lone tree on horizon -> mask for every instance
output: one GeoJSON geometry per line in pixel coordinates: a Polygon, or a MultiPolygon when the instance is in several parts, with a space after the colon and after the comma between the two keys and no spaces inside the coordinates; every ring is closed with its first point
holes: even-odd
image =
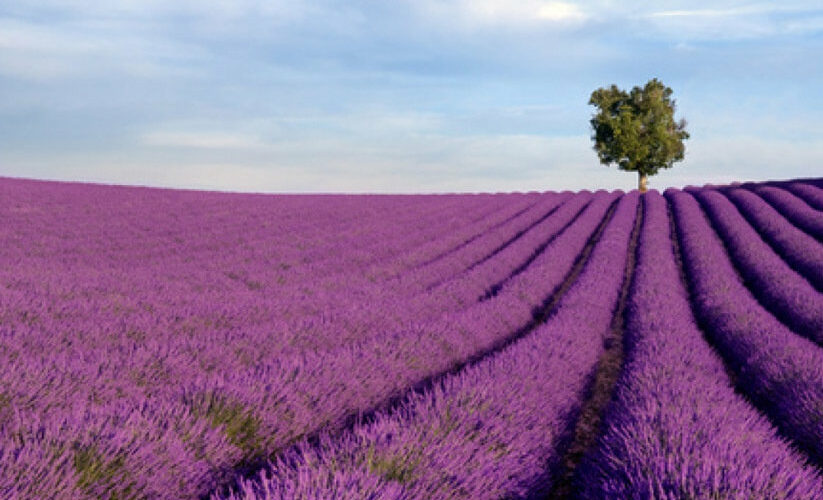
{"type": "Polygon", "coordinates": [[[683,160],[685,150],[683,142],[690,135],[685,131],[686,121],[682,119],[678,122],[674,121],[675,102],[671,97],[673,91],[654,77],[642,87],[634,86],[629,93],[612,84],[609,88],[599,88],[591,94],[589,104],[596,106],[598,110],[590,121],[593,130],[592,139],[600,161],[604,165],[616,163],[619,170],[638,172],[638,188],[640,192],[647,192],[647,177],[656,174],[660,168],[671,168],[674,162],[683,160]]]}

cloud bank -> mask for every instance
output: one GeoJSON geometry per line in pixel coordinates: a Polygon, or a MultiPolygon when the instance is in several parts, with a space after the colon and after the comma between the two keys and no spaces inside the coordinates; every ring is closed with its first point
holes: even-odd
{"type": "Polygon", "coordinates": [[[823,9],[812,2],[756,3],[724,2],[661,2],[627,5],[611,1],[410,0],[392,3],[304,1],[164,2],[158,1],[24,0],[0,6],[0,175],[219,189],[288,192],[412,192],[633,188],[635,178],[598,164],[589,139],[587,98],[594,88],[612,83],[628,87],[658,76],[675,90],[679,116],[686,116],[691,134],[685,162],[651,180],[655,187],[750,179],[819,175],[823,136],[816,125],[823,107],[823,62],[823,9]]]}

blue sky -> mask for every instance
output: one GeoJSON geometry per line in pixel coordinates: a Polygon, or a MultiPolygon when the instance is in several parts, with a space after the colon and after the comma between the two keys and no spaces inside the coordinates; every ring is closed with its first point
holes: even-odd
{"type": "Polygon", "coordinates": [[[437,192],[634,188],[637,176],[600,165],[590,145],[588,97],[593,89],[613,83],[627,88],[657,77],[674,89],[678,117],[686,117],[690,134],[685,161],[651,179],[651,188],[823,175],[823,9],[818,2],[636,2],[629,8],[617,1],[463,0],[363,1],[19,0],[0,3],[0,174],[7,176],[246,191],[285,192],[437,192]]]}

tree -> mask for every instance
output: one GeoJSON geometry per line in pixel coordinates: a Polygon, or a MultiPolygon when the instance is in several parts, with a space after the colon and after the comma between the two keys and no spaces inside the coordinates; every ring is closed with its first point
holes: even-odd
{"type": "Polygon", "coordinates": [[[684,140],[689,138],[689,134],[685,131],[686,123],[682,118],[678,123],[674,121],[675,101],[671,98],[672,90],[654,77],[643,88],[636,86],[628,93],[614,85],[594,90],[588,104],[596,106],[598,110],[589,121],[593,129],[592,140],[600,161],[604,165],[615,163],[620,170],[638,172],[638,189],[642,192],[647,191],[647,176],[655,175],[660,168],[671,168],[674,162],[684,159],[684,140]]]}

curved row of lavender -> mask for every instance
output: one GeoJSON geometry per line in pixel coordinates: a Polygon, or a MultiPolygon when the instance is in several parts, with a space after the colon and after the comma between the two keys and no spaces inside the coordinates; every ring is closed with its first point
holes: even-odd
{"type": "MultiPolygon", "coordinates": [[[[794,329],[823,345],[823,295],[815,289],[805,277],[794,270],[781,258],[746,220],[730,200],[718,191],[707,189],[692,191],[701,204],[725,243],[728,252],[740,273],[759,300],[771,311],[785,321],[794,329]]],[[[816,242],[812,242],[816,246],[820,245],[816,242]]]]}
{"type": "Polygon", "coordinates": [[[812,236],[802,229],[795,226],[768,203],[760,197],[749,191],[741,189],[732,189],[725,192],[727,196],[737,207],[747,220],[757,231],[788,264],[812,284],[819,291],[823,291],[823,268],[820,264],[823,260],[823,246],[812,236]]]}
{"type": "Polygon", "coordinates": [[[755,192],[772,205],[793,224],[819,240],[823,242],[823,221],[818,210],[810,206],[802,199],[782,188],[773,186],[758,186],[754,187],[755,192]]]}
{"type": "Polygon", "coordinates": [[[577,486],[581,498],[816,498],[823,497],[823,483],[817,471],[804,464],[803,458],[778,436],[769,422],[735,392],[721,360],[705,341],[692,315],[688,294],[681,280],[672,243],[665,199],[655,191],[644,195],[644,219],[637,249],[637,263],[627,305],[626,341],[627,359],[604,423],[605,431],[595,449],[578,471],[577,486]]]}
{"type": "MultiPolygon", "coordinates": [[[[583,193],[561,203],[554,202],[546,216],[528,225],[525,231],[519,231],[494,247],[484,247],[484,254],[465,267],[460,266],[460,272],[446,279],[437,279],[426,286],[427,293],[417,296],[424,298],[421,309],[429,309],[442,306],[444,298],[452,306],[449,310],[474,306],[480,296],[491,286],[508,278],[519,264],[524,261],[544,242],[552,239],[579,215],[589,204],[591,199],[588,193],[583,193]],[[438,301],[436,305],[429,299],[434,298],[438,301]]],[[[409,273],[408,278],[403,278],[404,283],[413,282],[420,277],[417,273],[409,273]]],[[[427,270],[426,275],[433,276],[427,270]]]]}
{"type": "MultiPolygon", "coordinates": [[[[0,366],[0,496],[27,498],[194,498],[221,490],[270,459],[282,464],[291,445],[307,439],[339,444],[346,436],[369,435],[385,445],[379,421],[407,437],[386,461],[364,448],[371,472],[338,469],[335,488],[360,480],[364,491],[412,498],[424,491],[438,497],[455,496],[461,488],[517,494],[547,485],[553,473],[546,461],[561,459],[554,433],[572,421],[582,399],[580,380],[601,351],[593,323],[612,316],[608,297],[626,255],[611,258],[597,285],[592,263],[607,247],[634,196],[603,192],[420,196],[281,196],[229,194],[0,179],[0,366]],[[415,451],[414,435],[437,447],[426,422],[450,422],[460,408],[482,427],[466,434],[454,433],[450,481],[435,487],[437,454],[423,454],[413,469],[422,474],[416,483],[405,481],[404,451],[415,451]],[[538,371],[520,376],[511,353],[546,335],[546,356],[528,361],[538,371]],[[480,405],[452,405],[450,397],[482,371],[490,389],[469,391],[480,405]],[[497,490],[483,490],[491,482],[460,468],[475,465],[486,471],[509,471],[497,490]],[[522,407],[500,406],[514,378],[522,379],[522,407]],[[584,313],[568,304],[577,289],[598,298],[584,313]],[[481,449],[486,424],[511,445],[481,449]],[[566,297],[556,316],[541,327],[547,309],[560,297],[566,297]],[[535,417],[533,409],[544,403],[558,410],[535,417]],[[592,248],[592,256],[579,277],[575,273],[592,248]],[[505,430],[498,417],[522,423],[505,430]],[[534,426],[527,442],[514,435],[534,426]],[[584,352],[589,361],[567,367],[584,352]]],[[[776,225],[745,216],[718,190],[696,193],[718,205],[711,228],[697,202],[683,191],[666,193],[675,214],[695,310],[710,342],[736,377],[737,384],[781,431],[821,467],[821,348],[803,338],[815,313],[799,305],[819,294],[808,282],[819,242],[810,238],[823,205],[823,190],[810,181],[747,185],[763,217],[781,213],[776,225]],[[739,271],[794,287],[769,291],[785,305],[759,304],[764,292],[736,275],[739,271]],[[744,265],[746,255],[762,259],[765,269],[744,265]],[[779,190],[787,204],[768,199],[766,190],[779,190]]],[[[739,416],[762,446],[781,457],[782,449],[765,423],[739,416]]],[[[793,483],[783,482],[785,496],[796,497],[819,486],[802,465],[793,483]]],[[[730,451],[734,466],[758,477],[758,468],[730,451]]],[[[684,469],[706,461],[709,449],[683,458],[684,469]]],[[[719,477],[717,491],[730,491],[740,475],[719,477]]],[[[791,469],[789,458],[780,458],[774,473],[791,469]]],[[[755,408],[738,404],[742,416],[755,408]]]]}
{"type": "MultiPolygon", "coordinates": [[[[453,254],[428,263],[398,277],[402,282],[404,288],[416,291],[422,288],[429,290],[445,284],[457,274],[462,274],[483,263],[487,262],[498,253],[506,250],[513,245],[524,245],[523,236],[528,235],[533,238],[535,234],[545,235],[538,230],[533,232],[534,227],[551,222],[552,217],[563,202],[569,201],[571,194],[555,196],[545,196],[529,210],[517,218],[516,224],[510,224],[495,231],[488,231],[480,235],[469,244],[461,247],[453,254]]],[[[573,205],[580,203],[586,197],[574,197],[573,205]]],[[[568,203],[563,203],[563,211],[569,211],[568,203]]]]}
{"type": "Polygon", "coordinates": [[[670,200],[677,224],[678,236],[683,252],[684,267],[691,287],[693,307],[707,334],[737,378],[736,384],[758,407],[768,414],[783,434],[792,438],[796,446],[805,450],[818,465],[823,465],[823,348],[786,327],[760,305],[739,276],[707,218],[692,195],[686,192],[670,191],[665,194],[670,200]]]}
{"type": "Polygon", "coordinates": [[[810,206],[820,211],[823,210],[823,188],[801,182],[780,183],[779,186],[784,188],[801,198],[810,206]]]}
{"type": "Polygon", "coordinates": [[[621,198],[618,206],[575,283],[560,300],[555,314],[545,323],[509,347],[444,380],[430,390],[410,396],[396,412],[377,415],[375,419],[339,437],[324,436],[319,447],[306,442],[282,457],[253,480],[242,481],[238,490],[224,498],[316,498],[450,498],[489,499],[527,496],[549,486],[551,465],[558,466],[562,460],[558,444],[574,420],[587,384],[595,369],[624,279],[628,248],[637,209],[637,192],[621,198]]]}

